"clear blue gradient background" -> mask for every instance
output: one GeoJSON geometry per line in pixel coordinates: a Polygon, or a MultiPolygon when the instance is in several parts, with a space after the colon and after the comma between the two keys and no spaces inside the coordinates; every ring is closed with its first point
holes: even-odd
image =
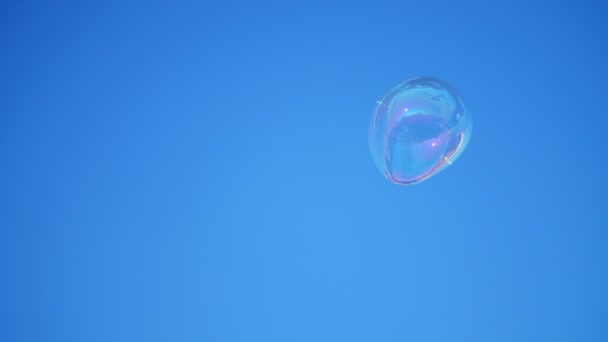
{"type": "Polygon", "coordinates": [[[333,341],[586,341],[608,341],[608,208],[606,175],[608,67],[606,5],[600,0],[556,1],[249,1],[5,2],[0,6],[0,187],[0,341],[333,341]],[[375,169],[367,149],[367,128],[375,103],[396,83],[418,74],[443,78],[460,90],[474,115],[474,132],[468,148],[455,164],[426,182],[410,187],[393,186],[375,169]]]}

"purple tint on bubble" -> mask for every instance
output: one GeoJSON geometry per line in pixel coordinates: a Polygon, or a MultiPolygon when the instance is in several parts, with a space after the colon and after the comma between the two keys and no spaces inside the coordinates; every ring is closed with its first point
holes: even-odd
{"type": "Polygon", "coordinates": [[[395,87],[380,101],[370,124],[369,145],[373,160],[382,173],[393,183],[405,185],[417,183],[427,179],[453,163],[466,147],[472,128],[471,114],[467,113],[459,95],[453,88],[434,78],[425,77],[412,79],[402,83],[395,87]]]}

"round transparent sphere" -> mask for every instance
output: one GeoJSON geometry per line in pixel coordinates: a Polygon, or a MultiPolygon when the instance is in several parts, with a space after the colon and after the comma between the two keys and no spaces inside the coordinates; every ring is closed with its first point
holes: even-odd
{"type": "Polygon", "coordinates": [[[414,184],[425,180],[451,165],[465,149],[470,138],[472,130],[472,116],[466,109],[459,93],[449,85],[439,79],[428,77],[420,77],[407,80],[392,88],[389,92],[378,104],[374,112],[369,129],[369,147],[374,162],[380,171],[393,183],[404,185],[414,184]]]}

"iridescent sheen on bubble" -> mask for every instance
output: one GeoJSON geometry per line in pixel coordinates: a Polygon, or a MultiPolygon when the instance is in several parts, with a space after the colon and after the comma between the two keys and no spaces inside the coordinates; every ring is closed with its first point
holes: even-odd
{"type": "Polygon", "coordinates": [[[452,87],[440,80],[429,77],[421,77],[408,80],[395,86],[378,104],[371,121],[369,132],[369,148],[375,164],[388,179],[397,184],[405,185],[414,184],[427,179],[453,163],[465,149],[472,131],[472,121],[471,114],[467,112],[459,93],[452,87]]]}

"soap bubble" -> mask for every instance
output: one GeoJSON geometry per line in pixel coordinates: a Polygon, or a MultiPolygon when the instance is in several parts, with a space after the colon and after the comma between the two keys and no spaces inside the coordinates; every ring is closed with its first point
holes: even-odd
{"type": "Polygon", "coordinates": [[[428,76],[410,79],[395,86],[378,104],[371,121],[369,132],[369,148],[375,164],[386,177],[394,183],[404,185],[414,184],[427,179],[453,163],[465,149],[472,131],[472,116],[466,110],[458,91],[442,81],[428,76]]]}

